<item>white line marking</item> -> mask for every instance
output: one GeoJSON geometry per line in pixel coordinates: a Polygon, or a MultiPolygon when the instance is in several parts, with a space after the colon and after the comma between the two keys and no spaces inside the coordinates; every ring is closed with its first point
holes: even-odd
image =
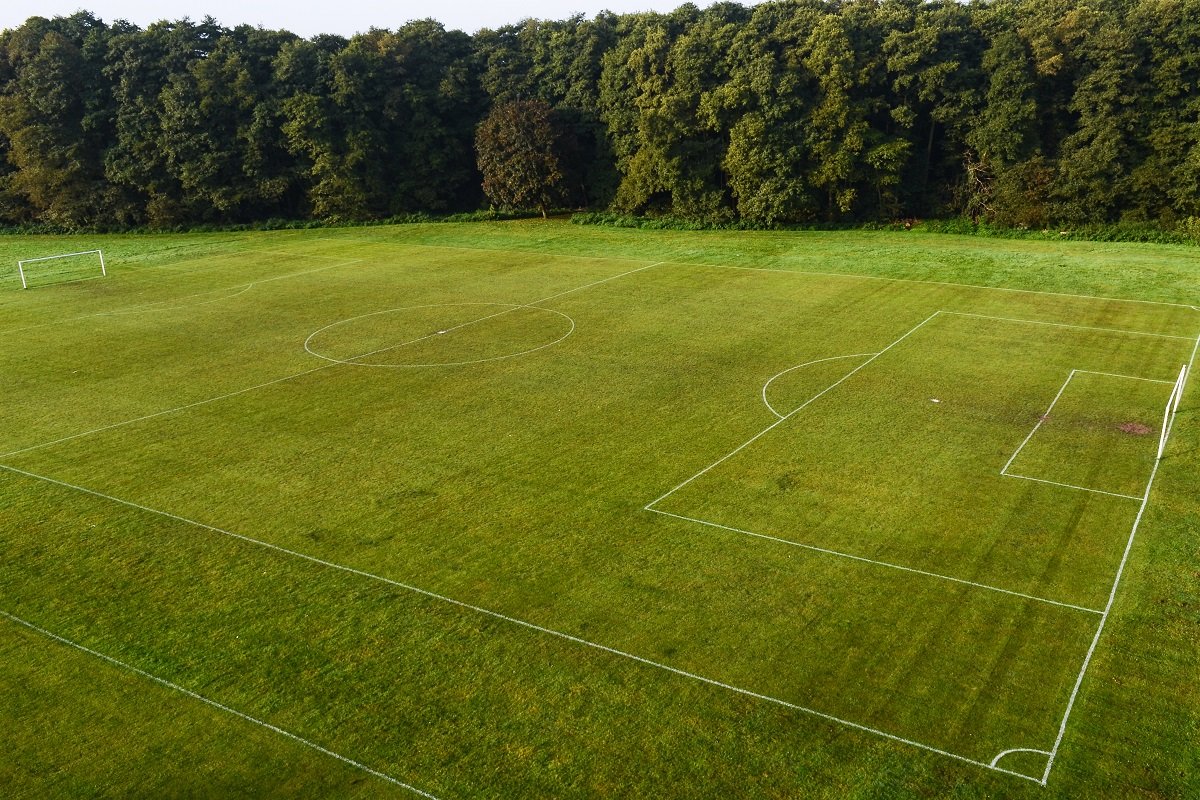
{"type": "Polygon", "coordinates": [[[764,405],[779,419],[783,419],[786,415],[780,414],[770,403],[767,398],[767,391],[772,382],[783,375],[795,370],[819,363],[843,359],[872,356],[877,355],[877,353],[862,353],[829,357],[815,360],[793,366],[779,372],[766,381],[762,387],[761,394],[764,405]]]}
{"type": "MultiPolygon", "coordinates": [[[[673,260],[668,260],[663,263],[698,267],[779,273],[802,276],[811,276],[910,283],[1050,296],[1113,302],[1120,302],[1184,308],[1200,311],[1196,306],[1181,303],[1044,291],[942,281],[889,277],[864,274],[781,269],[777,268],[754,267],[673,260]]],[[[353,241],[367,244],[424,248],[506,253],[552,257],[580,258],[604,260],[637,261],[637,257],[568,255],[542,251],[518,250],[502,248],[474,247],[424,244],[391,241],[384,239],[367,239],[347,237],[320,237],[317,241],[353,241]]]]}
{"type": "MultiPolygon", "coordinates": [[[[1119,585],[1130,555],[1135,538],[1149,500],[1154,480],[1162,460],[1156,458],[1143,499],[1136,516],[1103,613],[1097,630],[1086,654],[1072,691],[1044,772],[1040,783],[1045,786],[1066,731],[1069,719],[1087,671],[1104,629],[1109,614],[1114,604],[1119,585]]],[[[1197,335],[1188,364],[1189,374],[1200,346],[1200,336],[1197,335]]]]}
{"type": "MultiPolygon", "coordinates": [[[[159,303],[146,304],[148,307],[100,312],[91,316],[114,316],[193,308],[223,301],[237,297],[251,290],[256,284],[250,283],[234,293],[195,303],[175,306],[163,306],[159,303]]],[[[214,292],[204,292],[193,296],[200,296],[214,292]]],[[[161,303],[172,302],[168,300],[161,303]]],[[[189,299],[186,297],[178,299],[189,299]]]]}
{"type": "MultiPolygon", "coordinates": [[[[585,289],[601,284],[657,266],[665,262],[656,262],[651,264],[609,277],[524,304],[474,303],[436,304],[410,307],[414,308],[425,308],[437,305],[509,305],[505,310],[474,319],[437,332],[398,344],[354,356],[353,359],[358,359],[399,348],[428,339],[435,335],[442,334],[457,330],[500,316],[510,313],[520,308],[534,308],[539,304],[585,289]]],[[[401,309],[388,309],[332,323],[310,335],[305,342],[305,350],[317,357],[327,358],[309,349],[309,343],[314,336],[327,329],[353,320],[401,309]]],[[[566,317],[571,323],[571,330],[564,336],[552,344],[557,343],[574,331],[575,327],[574,320],[566,314],[548,309],[541,309],[566,317]]],[[[352,360],[337,362],[358,366],[432,366],[430,365],[387,365],[359,364],[352,360]]],[[[475,362],[457,362],[457,364],[483,363],[480,360],[475,362]]]]}
{"type": "Polygon", "coordinates": [[[1,470],[72,490],[199,528],[305,561],[398,588],[438,601],[626,659],[702,683],[780,706],[983,768],[995,770],[1036,782],[1036,778],[989,765],[989,764],[813,709],[645,658],[629,652],[591,641],[392,579],[293,550],[245,535],[240,534],[63,481],[23,470],[6,464],[0,464],[1,470]]]}
{"type": "Polygon", "coordinates": [[[728,453],[646,505],[644,510],[653,510],[653,506],[665,499],[696,479],[730,458],[802,410],[861,370],[943,312],[936,311],[871,357],[817,394],[728,453]]]}
{"type": "Polygon", "coordinates": [[[304,342],[304,349],[314,356],[340,364],[365,367],[408,368],[470,365],[506,359],[528,354],[561,342],[575,331],[575,320],[564,313],[550,309],[541,309],[536,305],[551,300],[659,265],[664,262],[655,263],[609,277],[525,304],[477,303],[434,304],[382,310],[335,322],[313,332],[304,342]],[[570,324],[569,330],[558,339],[538,347],[516,353],[498,357],[465,361],[422,364],[374,364],[360,363],[358,359],[401,348],[443,334],[511,313],[520,308],[543,310],[566,318],[570,324]],[[345,360],[331,358],[314,351],[310,346],[311,340],[325,330],[349,322],[366,317],[401,310],[437,307],[443,306],[464,305],[506,305],[505,310],[487,315],[417,338],[357,355],[345,360]]]}
{"type": "MultiPolygon", "coordinates": [[[[236,294],[225,296],[201,303],[178,306],[171,308],[189,308],[232,298],[259,284],[305,275],[360,263],[366,259],[352,259],[337,264],[270,277],[262,278],[247,284],[240,284],[157,301],[55,320],[22,327],[2,329],[0,333],[9,333],[25,331],[99,317],[168,310],[154,307],[164,304],[234,289],[243,289],[236,294]]],[[[310,257],[303,255],[299,257],[310,257]]]]}
{"type": "Polygon", "coordinates": [[[944,311],[949,315],[1036,325],[1129,335],[1192,341],[1192,337],[1156,333],[1132,330],[1070,324],[1020,318],[1014,318],[955,311],[944,311]]]}
{"type": "MultiPolygon", "coordinates": [[[[233,397],[307,375],[319,371],[333,368],[340,365],[335,363],[326,363],[319,366],[231,392],[191,403],[92,429],[53,440],[0,454],[0,458],[7,458],[117,428],[171,414],[233,397]]],[[[531,305],[540,303],[659,265],[666,262],[656,262],[652,264],[578,287],[535,301],[531,305]]],[[[361,258],[353,261],[324,267],[298,274],[334,268],[360,262],[361,258]]],[[[362,359],[368,353],[356,357],[362,359]]],[[[571,319],[573,332],[575,322],[571,319]]]]}
{"type": "Polygon", "coordinates": [[[304,371],[288,375],[249,387],[138,417],[125,420],[34,445],[0,454],[0,458],[6,458],[30,452],[121,427],[198,407],[267,387],[319,371],[334,368],[336,364],[327,363],[304,371]]]}
{"type": "Polygon", "coordinates": [[[304,342],[304,349],[312,355],[336,364],[376,368],[421,368],[471,365],[509,359],[529,354],[560,343],[575,332],[576,324],[573,318],[563,312],[529,305],[473,302],[460,303],[433,304],[387,309],[353,317],[327,325],[310,334],[304,342]],[[391,351],[513,312],[520,308],[541,311],[560,316],[567,320],[569,326],[566,332],[552,341],[521,351],[487,358],[461,361],[420,363],[367,363],[357,360],[381,353],[391,351]],[[312,339],[328,329],[368,317],[400,311],[443,307],[474,306],[504,306],[506,310],[498,312],[403,342],[356,355],[344,360],[322,354],[311,347],[312,339]]]}
{"type": "Polygon", "coordinates": [[[546,297],[533,301],[526,305],[535,305],[559,298],[572,293],[586,289],[646,270],[668,263],[665,261],[657,261],[650,264],[640,267],[609,277],[605,278],[546,297]]]}
{"type": "Polygon", "coordinates": [[[1175,381],[1160,379],[1156,379],[1140,376],[1134,376],[1107,372],[1079,369],[1075,371],[1081,374],[1088,374],[1126,379],[1167,384],[1173,384],[1175,381]]]}
{"type": "Polygon", "coordinates": [[[1008,469],[1044,422],[1049,416],[1053,409],[1077,371],[1073,369],[1063,383],[1049,406],[1030,432],[1004,465],[1000,471],[1000,475],[1006,475],[1008,469]]]}
{"type": "Polygon", "coordinates": [[[991,761],[991,766],[995,767],[1000,760],[1005,756],[1013,753],[1022,752],[1039,753],[1047,756],[1048,758],[1051,754],[1050,751],[1032,748],[1012,748],[1001,752],[991,761]]]}
{"type": "Polygon", "coordinates": [[[1058,601],[951,576],[864,557],[783,538],[724,525],[710,521],[656,509],[647,509],[653,512],[682,520],[809,550],[825,554],[951,582],[1038,602],[1099,615],[1102,611],[1069,603],[1058,601]]]}
{"type": "Polygon", "coordinates": [[[1001,476],[1025,480],[1104,495],[1139,501],[1143,499],[1143,495],[1130,495],[1065,483],[1008,472],[1011,465],[1047,419],[1069,384],[1076,374],[1088,374],[1160,383],[1171,383],[1167,381],[1111,373],[1072,369],[1047,409],[1024,440],[1000,470],[1001,476]]]}
{"type": "Polygon", "coordinates": [[[387,782],[432,800],[438,800],[435,796],[353,759],[349,758],[275,725],[237,710],[127,663],[66,638],[0,609],[0,615],[12,622],[53,640],[133,673],[248,722],[255,724],[387,782]]]}
{"type": "Polygon", "coordinates": [[[1197,307],[1181,303],[1078,294],[1061,292],[1054,292],[952,282],[879,276],[856,273],[845,273],[742,266],[682,261],[670,261],[670,263],[701,267],[777,273],[804,276],[814,276],[910,283],[1008,292],[1113,302],[1120,302],[1175,307],[1184,307],[1200,311],[1197,307]]]}
{"type": "Polygon", "coordinates": [[[1101,490],[1093,488],[1064,483],[1008,472],[1001,472],[1000,474],[1005,477],[1019,479],[1066,488],[1131,500],[1140,501],[1142,496],[1129,495],[1101,490]]]}

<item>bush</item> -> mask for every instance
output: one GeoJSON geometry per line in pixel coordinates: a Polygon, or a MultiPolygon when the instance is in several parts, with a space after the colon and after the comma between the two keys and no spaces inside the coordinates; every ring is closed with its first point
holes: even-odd
{"type": "Polygon", "coordinates": [[[1200,245],[1200,217],[1193,216],[1189,216],[1179,225],[1179,233],[1193,244],[1200,245]]]}

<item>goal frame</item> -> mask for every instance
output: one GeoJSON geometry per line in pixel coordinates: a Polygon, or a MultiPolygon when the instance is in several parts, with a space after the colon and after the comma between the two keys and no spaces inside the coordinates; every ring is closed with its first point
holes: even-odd
{"type": "Polygon", "coordinates": [[[26,264],[87,255],[93,254],[97,254],[99,257],[101,272],[101,277],[107,277],[106,266],[102,250],[98,249],[91,250],[19,260],[17,263],[22,289],[29,289],[27,278],[24,268],[26,264]]]}
{"type": "Polygon", "coordinates": [[[1173,386],[1171,394],[1166,406],[1163,424],[1161,428],[1156,460],[1161,460],[1165,452],[1177,412],[1190,371],[1188,365],[1183,365],[1173,386]]]}

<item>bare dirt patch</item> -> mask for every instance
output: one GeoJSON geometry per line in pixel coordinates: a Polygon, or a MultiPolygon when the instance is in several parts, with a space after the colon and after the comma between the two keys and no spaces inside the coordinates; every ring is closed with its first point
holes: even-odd
{"type": "Polygon", "coordinates": [[[1152,429],[1144,424],[1136,422],[1127,422],[1119,425],[1118,429],[1127,434],[1141,436],[1147,435],[1151,433],[1152,429]]]}

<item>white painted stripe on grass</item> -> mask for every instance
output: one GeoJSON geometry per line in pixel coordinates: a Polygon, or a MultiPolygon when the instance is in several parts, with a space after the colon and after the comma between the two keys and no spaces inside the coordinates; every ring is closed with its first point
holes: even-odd
{"type": "Polygon", "coordinates": [[[1037,778],[990,765],[990,764],[807,707],[664,664],[638,655],[527,621],[396,580],[320,558],[143,505],[94,490],[0,463],[1,470],[72,490],[219,534],[308,562],[384,584],[502,621],[626,659],[708,685],[787,708],[969,764],[1037,782],[1037,778]]]}
{"type": "Polygon", "coordinates": [[[1149,382],[1168,384],[1174,384],[1173,380],[1156,379],[1140,376],[1136,376],[1091,370],[1077,369],[1076,372],[1080,374],[1087,374],[1111,377],[1149,382]]]}
{"type": "MultiPolygon", "coordinates": [[[[987,290],[1113,302],[1131,303],[1185,308],[1200,311],[1196,306],[1182,303],[1045,291],[931,280],[889,277],[854,273],[846,273],[743,266],[667,259],[663,263],[698,267],[780,273],[792,275],[826,277],[923,284],[961,288],[987,290]]],[[[473,247],[390,241],[383,239],[368,239],[345,237],[320,237],[317,241],[352,241],[369,244],[380,245],[531,255],[548,257],[624,261],[635,261],[640,259],[635,256],[594,256],[489,247],[473,247]]]]}
{"type": "MultiPolygon", "coordinates": [[[[254,288],[255,284],[251,283],[246,285],[236,292],[200,302],[173,306],[164,306],[163,303],[172,302],[176,299],[162,301],[158,303],[147,304],[146,307],[100,312],[89,316],[115,316],[148,313],[162,311],[187,309],[215,303],[225,301],[244,294],[254,288]]],[[[192,296],[201,296],[214,293],[210,291],[192,296]]],[[[191,299],[186,296],[177,300],[191,299]]]]}
{"type": "Polygon", "coordinates": [[[259,284],[305,275],[360,263],[366,259],[352,259],[337,264],[264,278],[245,284],[239,284],[163,300],[123,307],[117,309],[64,318],[38,324],[0,330],[0,334],[19,332],[100,317],[122,315],[136,313],[143,313],[204,305],[229,299],[245,292],[259,284]],[[241,288],[240,292],[200,303],[164,308],[157,308],[164,304],[225,291],[228,291],[241,288]]]}
{"type": "MultiPolygon", "coordinates": [[[[308,353],[328,361],[353,366],[383,368],[409,368],[441,366],[463,366],[510,358],[528,354],[560,342],[572,334],[576,328],[575,320],[564,313],[550,309],[541,309],[564,317],[570,321],[570,329],[565,335],[547,344],[503,357],[435,364],[362,364],[359,359],[405,347],[438,336],[462,329],[478,323],[509,314],[520,309],[537,309],[539,304],[657,266],[663,262],[655,263],[612,276],[525,304],[509,304],[509,308],[403,342],[356,355],[348,359],[341,360],[322,355],[310,347],[312,339],[329,328],[362,318],[404,309],[387,309],[354,317],[327,325],[309,335],[304,343],[304,348],[308,353]]],[[[458,303],[437,305],[501,305],[494,303],[458,303]]],[[[435,307],[433,305],[406,307],[414,309],[435,307]]]]}
{"type": "Polygon", "coordinates": [[[862,363],[833,383],[810,398],[802,404],[731,451],[646,505],[644,510],[653,510],[653,506],[665,499],[741,451],[835,388],[911,335],[939,315],[942,311],[936,311],[862,363]]]}
{"type": "Polygon", "coordinates": [[[533,301],[526,305],[534,305],[552,300],[579,291],[586,289],[624,277],[668,263],[664,261],[657,261],[650,264],[623,272],[613,276],[602,279],[546,297],[533,301]]]}
{"type": "MultiPolygon", "coordinates": [[[[1114,604],[1119,586],[1126,566],[1142,519],[1150,497],[1153,484],[1162,460],[1161,458],[1155,461],[1142,501],[1137,513],[1111,588],[1109,597],[1096,632],[1086,654],[1071,693],[1053,746],[1040,782],[1044,786],[1047,782],[1068,726],[1069,720],[1087,671],[1101,637],[1109,614],[1114,604]]],[[[1195,340],[1189,360],[1187,374],[1190,374],[1200,347],[1200,334],[1195,340]]]]}
{"type": "Polygon", "coordinates": [[[323,370],[335,368],[338,364],[326,363],[319,366],[231,392],[114,423],[0,454],[0,458],[6,458],[23,454],[137,423],[195,408],[264,388],[323,370]]]}
{"type": "MultiPolygon", "coordinates": [[[[125,420],[67,436],[0,454],[0,458],[8,458],[132,424],[195,408],[288,381],[320,371],[344,365],[344,362],[332,362],[291,374],[249,387],[149,414],[125,420]]],[[[658,262],[648,265],[562,292],[533,302],[540,303],[657,266],[666,262],[658,262]]],[[[355,260],[281,277],[287,277],[345,266],[362,261],[362,259],[355,260]]],[[[361,358],[374,353],[365,353],[354,357],[361,358]]],[[[574,332],[574,320],[571,320],[571,331],[574,332]]]]}
{"type": "Polygon", "coordinates": [[[975,284],[869,275],[857,273],[846,273],[743,266],[683,261],[670,261],[669,263],[701,267],[750,271],[779,273],[803,276],[813,276],[909,283],[1007,292],[1112,302],[1130,303],[1185,308],[1200,311],[1196,306],[1181,303],[1101,296],[1049,291],[1023,289],[975,284]]]}
{"type": "Polygon", "coordinates": [[[938,573],[869,558],[770,535],[724,525],[714,522],[656,509],[648,509],[653,512],[678,519],[767,540],[825,554],[950,582],[1021,598],[1027,600],[1099,615],[1102,611],[1073,604],[1032,595],[938,573]]]}
{"type": "Polygon", "coordinates": [[[1048,757],[1051,755],[1050,751],[1033,748],[1013,748],[1000,752],[991,762],[991,766],[996,767],[999,761],[1005,756],[1014,753],[1023,752],[1036,753],[1044,755],[1048,757]]]}
{"type": "Polygon", "coordinates": [[[222,711],[271,731],[382,780],[431,800],[438,800],[435,796],[358,761],[347,757],[296,734],[197,693],[177,684],[55,633],[1,609],[0,615],[12,622],[69,647],[73,648],[120,668],[128,671],[222,711]]]}
{"type": "Polygon", "coordinates": [[[814,360],[793,366],[779,372],[766,381],[762,387],[761,394],[764,405],[779,419],[783,419],[786,415],[779,413],[769,402],[767,396],[767,391],[770,385],[778,378],[790,372],[815,364],[844,359],[873,356],[879,353],[861,353],[847,355],[835,356],[814,360]]]}
{"type": "Polygon", "coordinates": [[[1077,371],[1072,369],[1063,383],[1044,414],[1039,417],[1038,421],[1029,433],[1004,465],[1000,471],[1000,475],[1006,475],[1009,468],[1019,454],[1040,428],[1043,423],[1047,419],[1077,371]]]}
{"type": "Polygon", "coordinates": [[[373,368],[402,369],[465,366],[510,359],[530,354],[560,343],[573,334],[576,329],[575,319],[562,312],[531,305],[488,303],[447,303],[387,309],[338,321],[313,332],[304,342],[304,349],[311,355],[336,364],[373,368]],[[511,313],[519,309],[526,309],[558,315],[568,321],[569,326],[566,332],[552,341],[521,351],[481,359],[424,363],[364,363],[360,359],[385,352],[392,351],[433,338],[491,319],[511,313]],[[313,349],[311,345],[312,339],[328,329],[363,318],[399,311],[444,307],[479,305],[485,306],[506,305],[506,309],[403,342],[352,356],[346,359],[339,359],[325,355],[313,349]]]}
{"type": "Polygon", "coordinates": [[[1092,493],[1137,501],[1143,500],[1141,495],[1131,495],[1113,492],[1087,487],[1059,482],[1008,472],[1001,472],[1001,475],[1005,477],[1024,480],[1092,493]]]}
{"type": "Polygon", "coordinates": [[[1021,318],[1015,318],[980,314],[967,312],[945,311],[946,315],[951,315],[982,319],[1073,329],[1128,335],[1191,341],[1193,337],[1157,333],[1133,330],[1071,324],[1021,318]]]}

